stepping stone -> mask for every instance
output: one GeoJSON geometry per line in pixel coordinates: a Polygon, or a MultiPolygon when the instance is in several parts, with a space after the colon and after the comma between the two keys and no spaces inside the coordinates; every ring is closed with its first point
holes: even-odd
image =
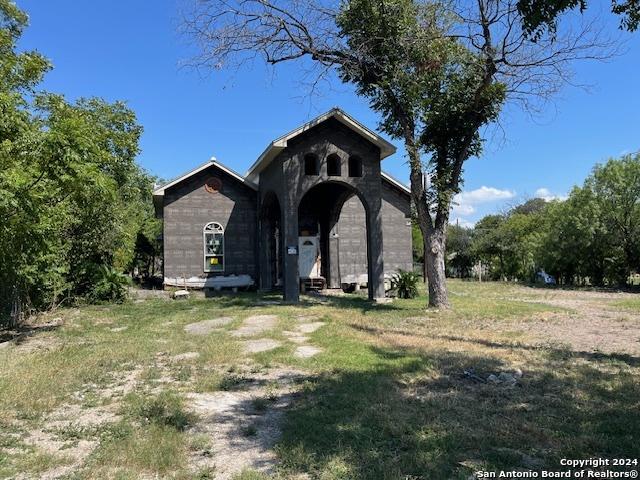
{"type": "Polygon", "coordinates": [[[206,335],[218,328],[228,324],[232,322],[234,318],[228,317],[222,317],[214,319],[189,324],[184,327],[185,332],[196,335],[206,335]]]}
{"type": "Polygon", "coordinates": [[[243,342],[243,349],[245,353],[258,353],[271,350],[281,346],[281,342],[272,339],[264,338],[263,339],[251,340],[243,342]]]}
{"type": "Polygon", "coordinates": [[[291,341],[295,343],[301,344],[306,343],[310,339],[299,332],[285,331],[281,332],[291,341]]]}
{"type": "Polygon", "coordinates": [[[321,327],[325,325],[325,322],[314,322],[312,323],[305,323],[301,324],[296,327],[296,330],[302,333],[310,333],[314,332],[321,327]]]}
{"type": "Polygon", "coordinates": [[[127,329],[129,327],[125,326],[121,326],[123,327],[119,327],[111,328],[110,331],[113,332],[121,332],[127,329]]]}
{"type": "Polygon", "coordinates": [[[240,327],[231,334],[240,337],[245,336],[251,336],[262,333],[273,328],[276,324],[278,319],[277,315],[255,315],[245,319],[240,327]]]}
{"type": "Polygon", "coordinates": [[[309,358],[314,356],[323,351],[321,348],[309,345],[304,345],[297,347],[293,355],[298,358],[309,358]]]}
{"type": "Polygon", "coordinates": [[[201,354],[198,352],[184,352],[186,353],[179,354],[174,356],[169,359],[172,361],[177,361],[190,360],[198,358],[201,354]]]}

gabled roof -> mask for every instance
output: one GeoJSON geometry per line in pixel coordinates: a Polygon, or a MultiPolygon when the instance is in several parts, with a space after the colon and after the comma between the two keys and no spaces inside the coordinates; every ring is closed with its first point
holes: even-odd
{"type": "MultiPolygon", "coordinates": [[[[289,140],[315,126],[329,119],[334,118],[379,147],[381,152],[381,160],[394,153],[396,148],[377,134],[361,124],[337,107],[316,118],[296,129],[274,140],[251,167],[244,177],[221,163],[214,157],[194,169],[175,179],[154,189],[153,194],[154,204],[158,213],[162,208],[162,200],[167,189],[182,182],[208,168],[214,166],[226,173],[248,187],[254,190],[258,190],[257,183],[259,174],[279,152],[286,148],[289,140]]],[[[382,171],[380,176],[385,180],[405,193],[410,195],[410,189],[404,184],[390,175],[382,171]]]]}
{"type": "Polygon", "coordinates": [[[159,216],[162,209],[162,200],[167,189],[186,180],[192,176],[212,166],[216,167],[250,188],[257,191],[257,186],[253,183],[249,181],[236,172],[217,161],[215,157],[212,157],[211,159],[185,174],[163,185],[156,187],[153,192],[153,201],[156,212],[159,216]]]}
{"type": "Polygon", "coordinates": [[[281,151],[287,147],[288,141],[332,117],[363,137],[380,148],[381,156],[381,160],[395,153],[396,147],[351,117],[342,110],[336,107],[273,141],[265,150],[245,174],[245,177],[252,182],[258,183],[259,174],[281,151]]]}
{"type": "Polygon", "coordinates": [[[387,173],[383,171],[381,171],[381,177],[405,193],[409,195],[411,194],[411,192],[410,188],[399,180],[387,173]]]}
{"type": "Polygon", "coordinates": [[[185,174],[163,185],[156,188],[153,192],[153,196],[163,196],[167,189],[212,166],[215,166],[224,172],[236,179],[250,188],[257,191],[257,186],[233,170],[218,162],[216,158],[212,157],[211,159],[185,174]]]}

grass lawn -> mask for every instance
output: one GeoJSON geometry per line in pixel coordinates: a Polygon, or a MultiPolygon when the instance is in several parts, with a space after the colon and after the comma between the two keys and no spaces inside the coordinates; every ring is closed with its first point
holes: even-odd
{"type": "Polygon", "coordinates": [[[560,458],[635,458],[640,429],[640,302],[629,293],[622,298],[594,293],[528,288],[509,284],[450,281],[451,311],[424,311],[425,297],[375,306],[361,297],[307,297],[297,306],[276,304],[275,297],[252,294],[183,300],[154,299],[111,306],[93,306],[60,310],[40,319],[57,324],[0,347],[0,479],[15,476],[61,478],[110,478],[367,479],[467,479],[476,470],[560,468],[560,458]],[[228,477],[220,455],[235,459],[232,443],[221,448],[219,416],[209,415],[205,401],[244,401],[237,437],[270,458],[270,472],[248,460],[245,468],[228,477]],[[301,324],[301,315],[322,326],[306,335],[306,343],[321,350],[317,355],[302,359],[290,334],[301,324]],[[275,315],[272,328],[246,336],[236,334],[246,318],[257,315],[275,315]],[[480,377],[522,370],[515,386],[479,382],[464,374],[470,370],[480,377]],[[228,320],[204,336],[185,332],[184,325],[222,317],[228,320]],[[277,348],[248,354],[245,341],[269,338],[277,348]],[[589,330],[594,312],[600,312],[597,327],[608,330],[608,337],[589,330]],[[284,373],[295,376],[291,384],[284,382],[284,373]]]}

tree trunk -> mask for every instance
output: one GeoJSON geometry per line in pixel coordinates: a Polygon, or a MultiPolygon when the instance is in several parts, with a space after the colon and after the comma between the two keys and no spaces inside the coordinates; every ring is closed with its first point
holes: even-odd
{"type": "Polygon", "coordinates": [[[440,225],[433,221],[426,198],[423,172],[419,152],[410,133],[405,136],[405,144],[410,161],[410,173],[411,195],[417,214],[417,220],[424,239],[424,264],[425,280],[428,284],[429,299],[428,306],[438,308],[450,308],[446,287],[446,283],[444,259],[445,251],[447,222],[443,221],[440,225]]]}
{"type": "Polygon", "coordinates": [[[422,267],[423,279],[423,283],[427,283],[428,276],[427,271],[427,266],[426,253],[428,249],[428,244],[426,236],[425,237],[423,232],[423,258],[422,267]]]}
{"type": "Polygon", "coordinates": [[[445,258],[446,236],[446,227],[442,228],[431,228],[428,233],[425,252],[425,261],[428,280],[429,302],[429,307],[442,308],[450,308],[446,286],[445,258]]]}

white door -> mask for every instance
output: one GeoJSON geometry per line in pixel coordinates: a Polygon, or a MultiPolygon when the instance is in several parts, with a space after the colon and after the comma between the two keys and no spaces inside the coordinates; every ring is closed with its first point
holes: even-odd
{"type": "Polygon", "coordinates": [[[320,262],[319,255],[319,239],[315,236],[299,236],[299,257],[298,261],[299,265],[299,278],[318,278],[320,275],[320,270],[319,266],[320,262]]]}

